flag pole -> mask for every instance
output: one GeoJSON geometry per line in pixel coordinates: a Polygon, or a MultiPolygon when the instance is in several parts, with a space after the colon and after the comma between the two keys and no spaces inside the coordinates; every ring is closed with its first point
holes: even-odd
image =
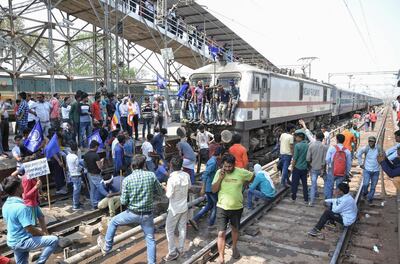
{"type": "MultiPolygon", "coordinates": [[[[121,175],[120,180],[120,193],[122,189],[122,176],[123,178],[122,174],[122,170],[120,170],[120,177],[121,175]]],[[[122,213],[122,205],[120,202],[120,213],[122,213]]],[[[121,193],[120,194],[121,196],[121,193]]]]}
{"type": "Polygon", "coordinates": [[[49,179],[48,174],[46,174],[47,190],[48,201],[49,209],[51,209],[51,205],[50,190],[49,179]]]}

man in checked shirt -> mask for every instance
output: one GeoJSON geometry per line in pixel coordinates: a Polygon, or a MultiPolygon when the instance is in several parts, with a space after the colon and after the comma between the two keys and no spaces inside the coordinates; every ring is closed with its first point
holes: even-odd
{"type": "Polygon", "coordinates": [[[149,171],[144,171],[146,160],[146,156],[139,154],[141,155],[135,155],[132,162],[133,172],[129,176],[125,177],[122,183],[121,198],[121,204],[127,206],[126,211],[122,212],[111,219],[105,237],[99,236],[97,242],[103,254],[107,254],[111,251],[113,244],[113,240],[118,226],[123,225],[127,225],[132,223],[136,223],[140,224],[145,236],[147,247],[147,263],[154,264],[156,263],[156,245],[154,235],[153,208],[154,193],[163,194],[163,187],[158,181],[154,173],[149,171]]]}

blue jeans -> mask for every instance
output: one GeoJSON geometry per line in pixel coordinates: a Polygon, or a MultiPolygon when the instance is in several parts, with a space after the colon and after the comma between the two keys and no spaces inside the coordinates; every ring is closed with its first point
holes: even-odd
{"type": "Polygon", "coordinates": [[[51,254],[55,251],[58,246],[58,236],[35,236],[21,241],[16,245],[12,249],[14,253],[16,264],[28,264],[29,251],[40,248],[44,248],[39,258],[36,263],[40,264],[45,263],[51,254]]]}
{"type": "Polygon", "coordinates": [[[343,176],[333,176],[333,173],[332,168],[329,168],[327,173],[326,178],[324,185],[324,191],[325,199],[329,199],[333,197],[333,187],[336,182],[336,188],[343,181],[345,177],[343,176]]]}
{"type": "Polygon", "coordinates": [[[311,184],[310,195],[310,199],[311,203],[314,203],[316,195],[318,192],[317,180],[318,178],[321,174],[321,170],[313,170],[313,168],[310,172],[311,176],[311,184]]]}
{"type": "Polygon", "coordinates": [[[142,133],[143,139],[146,139],[146,135],[150,134],[151,132],[151,124],[152,118],[144,118],[143,120],[143,124],[142,133]],[[146,129],[147,127],[147,134],[145,133],[146,129]]]}
{"type": "Polygon", "coordinates": [[[71,176],[70,179],[73,185],[73,208],[79,208],[80,206],[80,201],[81,183],[81,177],[79,176],[71,176]]]}
{"type": "Polygon", "coordinates": [[[307,169],[303,170],[295,168],[294,167],[292,174],[292,181],[291,188],[292,196],[292,200],[296,200],[297,196],[298,186],[301,179],[304,201],[308,202],[308,195],[307,176],[308,171],[307,169]]]}
{"type": "Polygon", "coordinates": [[[102,185],[101,180],[102,182],[102,177],[99,175],[88,173],[88,179],[90,187],[90,191],[89,193],[92,207],[94,208],[97,207],[98,204],[102,197],[99,191],[99,188],[104,188],[100,185],[102,185]]]}
{"type": "Polygon", "coordinates": [[[264,199],[262,200],[268,201],[272,199],[272,198],[267,196],[263,193],[262,192],[257,190],[253,190],[249,189],[247,196],[247,205],[248,209],[251,209],[253,206],[252,202],[253,198],[253,196],[257,198],[264,199]]]}
{"type": "Polygon", "coordinates": [[[85,147],[89,146],[88,145],[88,137],[90,136],[91,132],[91,123],[89,122],[81,122],[79,126],[80,144],[80,146],[85,147]]]}
{"type": "Polygon", "coordinates": [[[134,223],[140,224],[145,236],[147,248],[147,263],[154,264],[156,263],[156,245],[154,235],[154,229],[153,214],[145,215],[141,215],[135,214],[129,210],[125,210],[127,211],[122,212],[111,219],[110,223],[109,223],[105,238],[106,250],[107,252],[111,250],[113,245],[113,240],[118,226],[122,225],[126,225],[134,223]]]}
{"type": "Polygon", "coordinates": [[[380,172],[378,171],[372,171],[364,170],[363,173],[363,195],[367,195],[368,202],[369,200],[371,203],[374,197],[375,189],[379,179],[379,176],[380,172]],[[368,188],[370,184],[371,184],[369,192],[368,193],[368,188]]]}
{"type": "Polygon", "coordinates": [[[193,218],[193,220],[197,222],[200,218],[204,216],[207,212],[211,210],[211,213],[208,219],[208,224],[209,226],[213,226],[215,222],[216,218],[216,213],[217,209],[216,205],[217,203],[218,197],[216,193],[208,192],[206,192],[207,202],[206,206],[203,207],[193,218]]]}
{"type": "Polygon", "coordinates": [[[283,185],[287,183],[289,179],[288,176],[288,169],[290,165],[292,157],[292,155],[288,155],[284,154],[280,156],[280,158],[279,162],[281,165],[282,170],[281,185],[283,185]]]}
{"type": "Polygon", "coordinates": [[[154,172],[155,170],[155,165],[153,161],[154,160],[148,160],[150,161],[146,161],[146,166],[148,171],[154,172]]]}
{"type": "Polygon", "coordinates": [[[191,120],[196,120],[198,119],[197,106],[195,103],[191,102],[189,104],[189,111],[190,115],[189,115],[191,120]]]}
{"type": "Polygon", "coordinates": [[[211,108],[210,103],[205,103],[204,108],[204,118],[206,123],[210,122],[214,120],[212,116],[211,108]]]}

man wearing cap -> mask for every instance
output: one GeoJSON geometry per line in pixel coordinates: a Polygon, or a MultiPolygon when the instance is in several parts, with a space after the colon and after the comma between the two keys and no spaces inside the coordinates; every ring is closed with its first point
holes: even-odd
{"type": "Polygon", "coordinates": [[[266,201],[270,200],[274,198],[276,194],[276,190],[273,182],[271,178],[266,171],[262,170],[262,166],[260,164],[256,164],[255,163],[254,168],[255,177],[252,183],[249,187],[249,189],[247,199],[247,206],[249,210],[253,209],[252,203],[253,197],[260,198],[266,201]]]}
{"type": "Polygon", "coordinates": [[[380,167],[377,158],[381,151],[380,147],[376,143],[376,137],[370,136],[368,139],[368,146],[363,147],[359,150],[357,155],[358,161],[359,166],[363,169],[363,186],[362,193],[364,197],[368,199],[368,203],[371,204],[373,200],[376,186],[379,179],[380,167]],[[368,186],[370,186],[370,189],[368,193],[368,186]],[[364,159],[362,158],[364,154],[364,159]]]}
{"type": "Polygon", "coordinates": [[[110,217],[114,217],[116,213],[116,209],[120,206],[121,185],[124,178],[123,176],[115,176],[108,174],[103,176],[103,180],[101,181],[102,185],[100,185],[101,193],[107,193],[106,197],[101,200],[98,204],[98,208],[100,209],[109,208],[109,211],[110,217]]]}
{"type": "Polygon", "coordinates": [[[230,92],[229,90],[230,95],[229,108],[229,116],[228,125],[232,125],[232,124],[237,106],[240,98],[240,93],[239,88],[235,86],[235,82],[232,78],[229,82],[230,88],[230,92]]]}
{"type": "Polygon", "coordinates": [[[327,222],[337,222],[345,226],[349,226],[353,224],[356,220],[358,211],[356,203],[354,199],[349,192],[349,188],[348,184],[344,183],[340,183],[335,191],[336,198],[328,199],[325,200],[326,203],[332,203],[332,209],[327,209],[320,218],[317,224],[313,229],[307,233],[312,236],[317,236],[322,228],[324,227],[327,222]]]}

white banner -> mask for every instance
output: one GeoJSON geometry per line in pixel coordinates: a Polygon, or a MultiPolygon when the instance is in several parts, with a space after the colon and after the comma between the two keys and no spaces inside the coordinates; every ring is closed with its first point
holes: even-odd
{"type": "Polygon", "coordinates": [[[50,174],[50,172],[47,160],[46,158],[41,158],[43,159],[40,159],[24,163],[23,164],[24,170],[25,168],[25,173],[27,174],[27,178],[31,179],[34,178],[48,174],[50,174]]]}

